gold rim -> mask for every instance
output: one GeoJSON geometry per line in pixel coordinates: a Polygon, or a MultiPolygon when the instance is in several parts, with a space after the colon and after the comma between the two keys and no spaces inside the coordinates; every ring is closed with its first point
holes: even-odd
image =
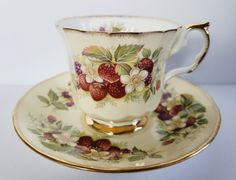
{"type": "Polygon", "coordinates": [[[198,60],[194,65],[187,73],[191,73],[192,72],[200,65],[207,53],[209,49],[210,43],[210,37],[208,27],[209,29],[210,23],[208,22],[201,24],[194,24],[187,27],[187,31],[195,30],[199,30],[203,31],[205,40],[205,45],[203,53],[198,57],[198,60]]]}
{"type": "Polygon", "coordinates": [[[211,104],[216,108],[217,114],[217,120],[216,118],[217,123],[214,130],[212,134],[202,145],[198,147],[194,150],[186,154],[175,159],[164,162],[163,163],[155,164],[143,167],[134,167],[125,169],[117,168],[107,169],[90,166],[88,166],[81,164],[77,164],[69,161],[65,161],[60,159],[56,157],[51,156],[43,152],[36,148],[29,142],[27,140],[22,133],[21,133],[16,124],[16,113],[19,106],[22,100],[34,89],[44,83],[51,80],[64,75],[68,73],[66,72],[65,72],[48,79],[39,83],[26,92],[24,96],[18,101],[14,109],[13,114],[13,122],[14,128],[17,134],[24,143],[34,151],[39,154],[48,159],[58,163],[72,168],[91,171],[98,172],[114,173],[129,172],[142,171],[161,168],[173,165],[183,161],[196,155],[206,148],[213,141],[217,134],[219,130],[221,122],[221,115],[219,109],[213,99],[203,90],[199,88],[195,85],[184,80],[178,77],[174,77],[180,80],[184,81],[195,88],[198,88],[199,91],[201,91],[211,104]]]}
{"type": "Polygon", "coordinates": [[[181,28],[183,27],[178,23],[174,21],[167,19],[157,17],[139,16],[121,15],[90,15],[86,16],[79,16],[69,17],[61,19],[56,22],[56,27],[65,30],[70,30],[77,31],[83,33],[97,34],[114,35],[137,35],[142,34],[159,33],[163,33],[172,31],[176,31],[181,28]],[[130,32],[132,31],[124,32],[111,32],[91,30],[85,30],[76,28],[68,27],[62,25],[62,22],[67,20],[79,18],[81,19],[88,18],[96,18],[99,17],[105,17],[103,18],[112,17],[110,18],[115,17],[120,18],[124,17],[131,18],[140,18],[151,19],[162,20],[170,22],[178,26],[176,27],[178,28],[166,29],[168,30],[146,31],[138,31],[130,32]]]}

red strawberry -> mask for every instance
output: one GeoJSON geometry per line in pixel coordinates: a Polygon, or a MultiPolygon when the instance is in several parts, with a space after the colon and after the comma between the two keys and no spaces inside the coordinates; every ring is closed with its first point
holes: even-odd
{"type": "Polygon", "coordinates": [[[160,104],[155,111],[157,114],[158,112],[158,118],[163,121],[168,120],[169,120],[173,117],[169,112],[165,106],[163,106],[160,104]]]}
{"type": "Polygon", "coordinates": [[[139,69],[146,70],[150,73],[152,72],[154,63],[153,62],[152,60],[148,58],[145,58],[141,60],[138,64],[139,69]]]}
{"type": "Polygon", "coordinates": [[[109,83],[107,87],[107,90],[110,95],[115,98],[121,98],[125,96],[126,95],[125,90],[125,86],[119,81],[118,81],[114,83],[109,83]]]}
{"type": "Polygon", "coordinates": [[[111,145],[111,143],[109,139],[99,139],[95,141],[94,141],[92,145],[93,148],[98,150],[101,151],[108,151],[110,149],[111,145]]]}
{"type": "Polygon", "coordinates": [[[115,146],[111,146],[108,151],[109,151],[109,152],[111,156],[112,157],[110,158],[119,159],[121,151],[121,149],[120,148],[115,146]]]}
{"type": "Polygon", "coordinates": [[[170,111],[170,115],[175,116],[181,111],[184,109],[184,106],[180,104],[178,105],[176,105],[172,107],[170,111]]]}
{"type": "Polygon", "coordinates": [[[108,86],[110,83],[109,82],[104,80],[103,82],[106,87],[108,87],[108,86]]]}
{"type": "Polygon", "coordinates": [[[105,63],[101,64],[98,68],[98,73],[100,77],[104,80],[110,82],[108,83],[113,83],[119,80],[120,78],[120,77],[115,71],[115,65],[110,63],[105,63]]]}
{"type": "Polygon", "coordinates": [[[81,87],[83,90],[88,91],[89,91],[90,83],[89,84],[86,80],[86,74],[81,74],[78,78],[77,82],[80,88],[81,87]]]}
{"type": "Polygon", "coordinates": [[[107,90],[106,86],[102,83],[95,82],[91,84],[89,88],[90,93],[93,99],[93,100],[98,101],[99,101],[105,98],[107,94],[107,90]]]}
{"type": "Polygon", "coordinates": [[[173,116],[168,113],[170,112],[167,111],[165,112],[163,112],[158,115],[158,118],[163,121],[170,120],[173,116]]]}
{"type": "Polygon", "coordinates": [[[85,147],[91,148],[93,141],[92,137],[88,136],[81,136],[77,142],[76,141],[77,145],[83,146],[87,146],[85,147]]]}
{"type": "Polygon", "coordinates": [[[160,104],[159,104],[155,111],[157,113],[162,113],[167,111],[166,107],[165,107],[160,104]]]}
{"type": "Polygon", "coordinates": [[[186,122],[186,126],[189,127],[187,126],[191,126],[196,122],[196,118],[194,117],[189,117],[186,122]]]}

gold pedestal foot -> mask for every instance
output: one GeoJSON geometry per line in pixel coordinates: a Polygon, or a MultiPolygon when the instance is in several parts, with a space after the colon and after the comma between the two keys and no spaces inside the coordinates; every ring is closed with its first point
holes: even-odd
{"type": "Polygon", "coordinates": [[[100,132],[105,133],[109,135],[115,135],[129,133],[135,132],[142,129],[146,124],[148,120],[147,116],[145,116],[137,120],[136,118],[135,122],[131,122],[130,124],[126,125],[122,125],[116,126],[118,125],[109,124],[109,125],[101,123],[101,121],[99,121],[99,122],[92,118],[88,116],[85,117],[85,118],[88,125],[100,132]]]}

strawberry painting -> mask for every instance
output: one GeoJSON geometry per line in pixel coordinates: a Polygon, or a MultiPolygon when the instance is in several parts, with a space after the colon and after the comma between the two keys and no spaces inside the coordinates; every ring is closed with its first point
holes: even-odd
{"type": "Polygon", "coordinates": [[[74,126],[70,124],[65,124],[65,121],[61,120],[58,116],[50,114],[45,117],[44,115],[38,116],[29,113],[30,123],[28,127],[28,131],[39,140],[39,143],[44,147],[58,153],[63,153],[67,156],[81,160],[85,161],[114,163],[114,162],[118,163],[121,161],[125,161],[132,162],[139,161],[145,159],[158,159],[163,158],[162,153],[157,149],[144,149],[136,148],[140,145],[134,146],[130,145],[125,141],[117,141],[113,143],[114,139],[89,133],[74,126]]]}
{"type": "Polygon", "coordinates": [[[176,96],[175,93],[170,93],[168,92],[163,94],[161,102],[158,106],[155,111],[157,114],[158,120],[158,124],[157,133],[162,136],[160,140],[162,143],[162,145],[168,145],[174,143],[178,143],[186,139],[190,139],[194,138],[194,136],[197,130],[204,128],[207,123],[208,125],[208,121],[205,116],[206,108],[200,103],[190,94],[180,94],[176,96]]]}
{"type": "Polygon", "coordinates": [[[107,87],[107,88],[109,95],[115,98],[121,98],[125,96],[126,95],[125,88],[124,84],[123,84],[119,81],[118,81],[114,83],[109,83],[107,87]]]}
{"type": "Polygon", "coordinates": [[[144,45],[132,44],[119,45],[115,48],[108,49],[101,46],[93,45],[84,48],[82,52],[83,61],[75,61],[74,66],[76,74],[77,80],[77,88],[83,91],[87,91],[88,93],[94,101],[100,101],[104,100],[108,96],[117,99],[122,98],[127,96],[132,97],[136,97],[132,94],[139,93],[143,94],[143,98],[146,103],[149,98],[153,94],[160,89],[156,88],[158,82],[160,85],[160,80],[153,76],[157,73],[153,71],[156,70],[158,65],[159,56],[163,48],[158,48],[152,52],[151,49],[145,48],[144,49],[144,45]]]}
{"type": "Polygon", "coordinates": [[[89,91],[90,82],[89,84],[86,80],[86,75],[85,74],[81,74],[78,78],[77,82],[79,86],[80,87],[85,91],[89,91]]]}
{"type": "Polygon", "coordinates": [[[119,81],[120,77],[116,72],[115,69],[116,65],[115,65],[111,63],[104,63],[100,65],[98,69],[98,73],[101,78],[110,83],[115,83],[113,82],[119,81]]]}
{"type": "Polygon", "coordinates": [[[107,90],[104,84],[102,83],[95,82],[91,84],[89,88],[90,93],[92,98],[94,99],[92,100],[99,101],[105,98],[107,94],[107,90]]]}

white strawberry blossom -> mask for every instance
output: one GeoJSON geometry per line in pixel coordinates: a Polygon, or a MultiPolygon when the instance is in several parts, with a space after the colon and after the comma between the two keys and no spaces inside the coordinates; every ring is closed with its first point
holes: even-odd
{"type": "Polygon", "coordinates": [[[86,74],[85,79],[86,77],[86,81],[89,83],[92,83],[94,81],[99,82],[103,82],[103,79],[99,77],[98,73],[96,69],[89,60],[84,60],[86,61],[82,64],[81,69],[84,74],[86,74]]]}
{"type": "Polygon", "coordinates": [[[185,127],[186,125],[186,123],[184,119],[173,119],[170,124],[167,128],[167,130],[172,131],[176,129],[180,128],[180,129],[185,127]]]}
{"type": "Polygon", "coordinates": [[[130,71],[129,75],[121,75],[120,80],[124,85],[125,83],[125,91],[127,94],[133,92],[133,91],[137,91],[139,92],[143,90],[145,86],[144,80],[148,75],[148,71],[139,69],[140,68],[135,68],[130,71]]]}
{"type": "Polygon", "coordinates": [[[68,144],[72,146],[74,146],[77,144],[75,143],[74,142],[72,138],[71,139],[71,134],[67,132],[62,132],[64,133],[57,134],[53,134],[53,137],[57,139],[57,143],[58,142],[62,144],[68,144]]]}

